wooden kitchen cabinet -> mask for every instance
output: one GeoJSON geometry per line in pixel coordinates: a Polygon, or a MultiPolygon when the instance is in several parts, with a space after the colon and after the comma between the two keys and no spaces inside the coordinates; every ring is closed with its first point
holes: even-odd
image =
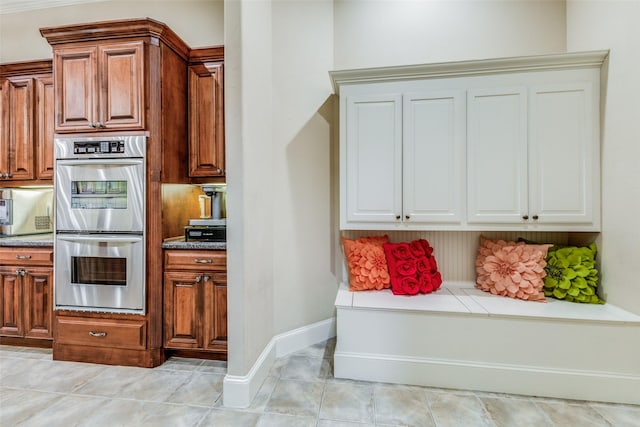
{"type": "Polygon", "coordinates": [[[1,119],[0,132],[0,180],[30,184],[37,180],[44,184],[50,183],[53,176],[53,91],[53,84],[51,72],[51,61],[33,61],[22,63],[6,64],[0,65],[0,115],[1,119]]]}
{"type": "Polygon", "coordinates": [[[55,112],[55,132],[86,132],[108,130],[137,130],[144,129],[144,42],[139,42],[113,43],[106,42],[93,45],[84,44],[78,47],[54,47],[54,69],[56,93],[55,112]]]}
{"type": "Polygon", "coordinates": [[[224,92],[223,61],[224,55],[223,46],[218,47],[195,49],[191,51],[188,71],[189,87],[189,175],[196,178],[225,177],[224,103],[224,92]]]}
{"type": "Polygon", "coordinates": [[[226,251],[217,251],[165,250],[164,297],[165,313],[164,311],[165,348],[175,350],[194,350],[215,355],[219,358],[226,359],[227,347],[227,300],[226,251]]]}
{"type": "MultiPolygon", "coordinates": [[[[5,343],[8,338],[16,338],[42,340],[52,340],[52,325],[53,311],[52,302],[53,270],[52,265],[53,253],[52,249],[12,248],[0,248],[0,313],[0,342],[5,343]]],[[[14,340],[10,343],[21,342],[14,340]]]]}

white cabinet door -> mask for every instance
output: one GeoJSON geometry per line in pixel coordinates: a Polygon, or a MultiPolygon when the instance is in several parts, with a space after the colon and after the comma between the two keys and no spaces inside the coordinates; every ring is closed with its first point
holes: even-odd
{"type": "Polygon", "coordinates": [[[592,224],[599,215],[596,216],[594,198],[598,198],[599,163],[594,161],[598,147],[594,134],[598,119],[594,115],[593,84],[586,82],[569,84],[533,86],[530,90],[529,139],[530,212],[532,219],[542,224],[557,223],[592,224]]]}
{"type": "Polygon", "coordinates": [[[347,190],[341,196],[341,206],[345,209],[341,216],[341,228],[352,228],[349,224],[379,222],[386,223],[399,221],[402,210],[402,98],[400,94],[382,94],[380,95],[360,95],[348,96],[346,100],[346,155],[342,178],[347,181],[340,184],[342,188],[347,190]]]}
{"type": "Polygon", "coordinates": [[[522,223],[528,214],[527,172],[527,92],[525,87],[491,89],[473,89],[468,91],[467,100],[467,155],[468,179],[467,184],[468,206],[467,220],[469,224],[491,224],[522,223]]]}
{"type": "Polygon", "coordinates": [[[403,221],[407,223],[417,223],[421,222],[451,224],[461,223],[462,216],[464,180],[465,124],[465,105],[464,90],[417,93],[408,93],[403,96],[403,221]]]}

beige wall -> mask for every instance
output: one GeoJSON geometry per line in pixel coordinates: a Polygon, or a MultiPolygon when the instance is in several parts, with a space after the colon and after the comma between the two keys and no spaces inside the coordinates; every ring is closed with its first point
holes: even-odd
{"type": "Polygon", "coordinates": [[[593,1],[567,1],[567,49],[572,50],[587,50],[610,49],[606,92],[603,100],[602,141],[602,199],[601,272],[603,295],[609,302],[640,314],[640,264],[637,259],[640,252],[640,227],[637,222],[640,217],[640,169],[637,162],[640,157],[640,122],[637,117],[640,110],[640,35],[640,1],[597,0],[593,1]]]}
{"type": "Polygon", "coordinates": [[[423,63],[565,52],[565,0],[535,0],[519,1],[489,0],[374,0],[335,0],[335,68],[340,69],[400,65],[423,63]]]}
{"type": "Polygon", "coordinates": [[[223,0],[163,0],[159,1],[145,0],[111,0],[101,2],[36,10],[0,15],[0,63],[52,58],[51,48],[39,32],[38,28],[87,22],[148,17],[165,23],[173,30],[191,47],[200,47],[224,44],[223,27],[223,0]]]}

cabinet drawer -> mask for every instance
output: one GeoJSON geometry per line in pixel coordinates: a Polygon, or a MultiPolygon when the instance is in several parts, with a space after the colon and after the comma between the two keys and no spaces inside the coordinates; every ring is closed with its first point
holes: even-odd
{"type": "Polygon", "coordinates": [[[226,251],[192,251],[175,250],[171,251],[165,251],[165,269],[171,269],[194,270],[200,271],[219,270],[226,270],[226,251]]]}
{"type": "Polygon", "coordinates": [[[146,349],[146,321],[126,320],[95,319],[68,317],[57,317],[56,341],[61,344],[133,349],[146,349]]]}
{"type": "Polygon", "coordinates": [[[5,247],[0,249],[0,264],[9,265],[46,266],[51,266],[53,263],[53,249],[40,249],[21,247],[5,247]]]}

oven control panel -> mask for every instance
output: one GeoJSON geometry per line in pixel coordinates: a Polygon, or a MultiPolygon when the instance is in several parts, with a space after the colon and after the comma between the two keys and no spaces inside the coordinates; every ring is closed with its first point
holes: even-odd
{"type": "Polygon", "coordinates": [[[104,154],[125,153],[125,145],[123,141],[118,141],[111,140],[107,141],[73,141],[73,153],[78,155],[87,154],[104,154]]]}

